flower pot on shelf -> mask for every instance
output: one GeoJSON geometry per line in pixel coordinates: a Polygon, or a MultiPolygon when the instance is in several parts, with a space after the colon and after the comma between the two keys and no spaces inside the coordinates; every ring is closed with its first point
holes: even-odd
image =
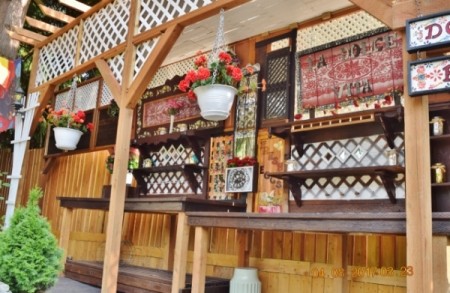
{"type": "Polygon", "coordinates": [[[213,84],[211,85],[200,86],[194,89],[194,93],[196,94],[199,107],[201,111],[201,115],[204,119],[214,121],[218,121],[225,120],[229,115],[234,99],[234,98],[237,93],[237,89],[231,86],[219,84],[213,84]]]}
{"type": "Polygon", "coordinates": [[[66,127],[54,127],[55,143],[55,144],[58,149],[65,150],[75,150],[80,139],[83,132],[79,130],[66,127]]]}

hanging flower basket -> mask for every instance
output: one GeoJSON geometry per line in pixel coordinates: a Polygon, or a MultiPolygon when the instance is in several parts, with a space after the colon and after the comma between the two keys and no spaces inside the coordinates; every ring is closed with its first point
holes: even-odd
{"type": "Polygon", "coordinates": [[[226,85],[218,84],[213,84],[211,85],[200,86],[194,89],[194,93],[196,94],[199,107],[201,111],[201,115],[204,119],[214,121],[219,121],[227,119],[229,115],[231,108],[233,104],[234,98],[237,93],[237,89],[235,87],[226,85]]]}
{"type": "Polygon", "coordinates": [[[79,130],[66,127],[54,127],[55,140],[57,148],[63,150],[75,150],[80,139],[83,132],[79,130]]]}

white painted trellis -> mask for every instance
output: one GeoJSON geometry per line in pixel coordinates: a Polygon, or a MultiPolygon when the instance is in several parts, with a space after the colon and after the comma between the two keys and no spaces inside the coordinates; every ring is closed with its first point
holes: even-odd
{"type": "Polygon", "coordinates": [[[14,212],[19,182],[25,154],[30,136],[29,136],[35,110],[39,105],[38,101],[39,95],[39,91],[34,93],[30,94],[25,108],[21,109],[15,118],[15,133],[14,140],[10,142],[14,145],[12,168],[12,172],[8,177],[10,180],[10,185],[8,199],[6,203],[5,228],[9,227],[11,218],[14,212]]]}

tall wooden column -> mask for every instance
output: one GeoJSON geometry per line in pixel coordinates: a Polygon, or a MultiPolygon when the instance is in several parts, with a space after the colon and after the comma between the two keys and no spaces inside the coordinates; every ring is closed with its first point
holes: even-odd
{"type": "MultiPolygon", "coordinates": [[[[418,97],[412,97],[408,96],[408,91],[405,91],[404,96],[405,101],[404,105],[405,109],[405,138],[406,212],[407,264],[413,270],[412,275],[407,277],[407,291],[410,293],[418,293],[433,292],[432,222],[431,205],[431,188],[429,130],[429,115],[428,96],[418,97]]],[[[408,54],[404,49],[403,58],[403,70],[405,81],[408,74],[407,62],[415,59],[415,55],[408,54]]],[[[405,48],[406,36],[403,32],[403,48],[405,48]]]]}

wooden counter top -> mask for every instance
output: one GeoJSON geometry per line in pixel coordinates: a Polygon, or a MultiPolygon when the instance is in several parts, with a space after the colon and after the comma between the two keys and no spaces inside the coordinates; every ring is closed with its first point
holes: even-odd
{"type": "MultiPolygon", "coordinates": [[[[174,213],[192,211],[204,211],[227,212],[246,212],[246,203],[244,202],[233,200],[211,200],[203,199],[187,196],[159,196],[157,197],[133,198],[127,198],[125,201],[125,212],[159,213],[174,213]]],[[[108,210],[110,199],[106,198],[91,198],[69,197],[57,197],[60,202],[61,207],[70,208],[94,209],[103,210],[108,210]]]]}
{"type": "MultiPolygon", "coordinates": [[[[299,231],[304,231],[334,233],[371,233],[394,234],[406,234],[406,214],[402,212],[382,213],[338,213],[334,212],[326,213],[298,213],[266,214],[250,213],[188,212],[188,224],[192,226],[211,227],[222,227],[254,230],[299,231]]],[[[450,212],[434,212],[432,216],[433,235],[450,235],[450,212]]]]}

